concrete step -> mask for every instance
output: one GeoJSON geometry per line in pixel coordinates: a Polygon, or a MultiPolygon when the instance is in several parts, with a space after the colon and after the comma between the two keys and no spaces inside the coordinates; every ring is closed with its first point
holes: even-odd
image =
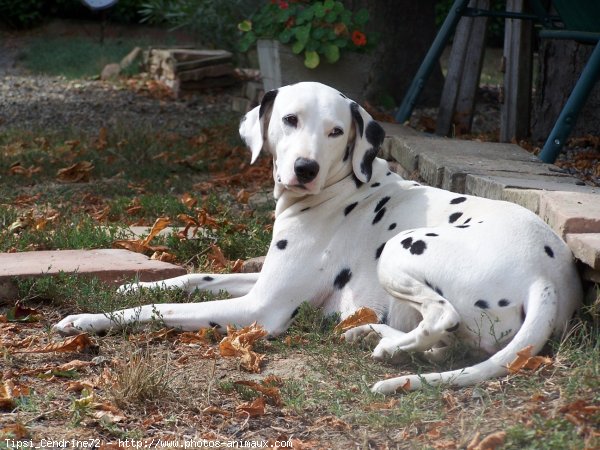
{"type": "Polygon", "coordinates": [[[154,281],[186,274],[186,270],[182,267],[159,261],[152,260],[148,257],[141,254],[119,249],[99,249],[97,250],[74,250],[38,251],[15,253],[0,253],[0,298],[6,298],[14,287],[10,281],[14,278],[28,278],[46,275],[56,275],[61,272],[70,273],[76,273],[83,276],[94,276],[105,282],[117,285],[137,277],[142,281],[154,281]]]}

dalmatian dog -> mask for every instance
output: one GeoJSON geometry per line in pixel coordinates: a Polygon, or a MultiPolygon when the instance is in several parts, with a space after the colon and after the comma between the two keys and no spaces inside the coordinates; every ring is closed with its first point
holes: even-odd
{"type": "Polygon", "coordinates": [[[98,332],[133,321],[148,322],[158,314],[167,325],[187,330],[235,324],[242,327],[258,321],[273,337],[287,330],[302,303],[308,302],[328,313],[339,313],[343,319],[364,306],[376,311],[382,323],[357,327],[344,333],[347,341],[355,341],[370,334],[380,340],[372,355],[378,360],[396,357],[404,352],[437,353],[457,340],[492,356],[483,362],[460,370],[399,377],[378,382],[372,390],[385,394],[419,387],[425,382],[465,386],[507,373],[507,365],[519,351],[530,344],[537,353],[552,335],[561,334],[582,298],[581,286],[567,245],[534,213],[514,204],[452,193],[406,180],[389,170],[386,161],[375,157],[386,135],[382,127],[360,106],[336,90],[322,84],[305,82],[266,92],[260,105],[244,116],[239,132],[251,150],[253,163],[263,150],[273,157],[274,194],[277,200],[272,241],[260,274],[190,274],[163,281],[125,285],[122,290],[145,287],[182,288],[186,290],[228,291],[234,298],[197,304],[156,304],[111,313],[70,315],[54,326],[60,333],[98,332]]]}

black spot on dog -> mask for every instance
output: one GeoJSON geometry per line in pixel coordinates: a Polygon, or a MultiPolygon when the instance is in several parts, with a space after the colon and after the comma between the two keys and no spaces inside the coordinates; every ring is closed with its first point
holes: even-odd
{"type": "Polygon", "coordinates": [[[223,328],[218,323],[211,321],[210,320],[209,325],[212,328],[223,328]]]}
{"type": "MultiPolygon", "coordinates": [[[[425,279],[424,281],[425,285],[431,289],[433,289],[433,285],[427,280],[425,279]]],[[[404,247],[407,248],[409,247],[404,247]]]]}
{"type": "Polygon", "coordinates": [[[298,307],[292,312],[291,319],[294,319],[297,314],[299,313],[300,307],[298,307]]]}
{"type": "Polygon", "coordinates": [[[352,271],[348,268],[344,268],[339,272],[334,281],[334,287],[339,290],[341,290],[350,280],[352,276],[352,271]]]}
{"type": "Polygon", "coordinates": [[[356,122],[358,134],[359,137],[362,138],[364,130],[364,122],[359,110],[359,106],[356,102],[352,102],[350,105],[351,113],[352,116],[354,121],[356,122]]]}
{"type": "Polygon", "coordinates": [[[370,186],[373,187],[379,187],[381,184],[378,182],[374,183],[370,186]]]}
{"type": "Polygon", "coordinates": [[[498,306],[503,307],[505,307],[509,305],[510,303],[510,301],[506,299],[502,299],[498,301],[498,306]]]}
{"type": "Polygon", "coordinates": [[[549,257],[554,258],[554,253],[551,247],[547,246],[545,246],[544,249],[546,253],[549,257]]]}
{"type": "Polygon", "coordinates": [[[379,259],[384,248],[386,244],[387,243],[382,243],[377,249],[375,255],[375,259],[379,259]]]}
{"type": "Polygon", "coordinates": [[[386,174],[386,176],[390,176],[391,174],[392,173],[388,171],[386,174]]]}
{"type": "Polygon", "coordinates": [[[203,279],[205,281],[213,281],[214,279],[213,277],[209,276],[204,276],[203,279]]]}
{"type": "Polygon", "coordinates": [[[419,187],[422,186],[418,183],[413,183],[412,186],[415,187],[419,187]]]}
{"type": "Polygon", "coordinates": [[[414,242],[413,241],[411,237],[404,239],[401,243],[405,249],[409,249],[410,253],[414,255],[419,255],[423,253],[427,247],[425,242],[421,240],[418,240],[414,242]]]}
{"type": "Polygon", "coordinates": [[[525,310],[523,305],[521,305],[520,313],[520,317],[522,324],[525,320],[526,316],[525,310]]]}
{"type": "Polygon", "coordinates": [[[449,223],[453,223],[457,221],[463,214],[462,212],[456,212],[458,213],[454,213],[449,216],[449,223]]]}
{"type": "Polygon", "coordinates": [[[344,210],[344,215],[346,216],[357,206],[358,202],[354,202],[354,203],[348,205],[344,210]]]}
{"type": "Polygon", "coordinates": [[[462,196],[460,197],[455,198],[450,201],[450,204],[459,204],[467,200],[467,198],[462,196]]]}
{"type": "Polygon", "coordinates": [[[390,229],[390,231],[395,229],[397,225],[396,223],[392,223],[388,228],[389,231],[390,229]]]}
{"type": "Polygon", "coordinates": [[[427,233],[426,236],[431,237],[435,237],[439,236],[438,234],[434,233],[427,233]]]}
{"type": "Polygon", "coordinates": [[[278,249],[283,250],[287,247],[288,241],[285,239],[281,240],[279,240],[276,244],[276,245],[278,249]]]}
{"type": "Polygon", "coordinates": [[[374,210],[375,213],[377,213],[390,199],[389,195],[385,197],[383,197],[377,204],[374,210]]]}
{"type": "Polygon", "coordinates": [[[471,218],[469,218],[462,223],[464,224],[468,224],[471,220],[471,218]]]}
{"type": "Polygon", "coordinates": [[[339,93],[339,95],[343,98],[347,99],[348,97],[342,93],[339,93]]]}
{"type": "MultiPolygon", "coordinates": [[[[443,296],[443,291],[438,287],[437,287],[434,289],[437,294],[443,297],[444,295],[443,296]]],[[[440,301],[440,303],[443,303],[443,301],[440,301]]]]}
{"type": "Polygon", "coordinates": [[[310,207],[306,207],[302,209],[301,212],[304,212],[310,209],[310,207]]]}
{"type": "Polygon", "coordinates": [[[458,330],[460,324],[458,322],[457,324],[451,327],[446,329],[447,332],[454,332],[458,330]]]}
{"type": "Polygon", "coordinates": [[[468,228],[471,226],[469,225],[460,225],[456,226],[456,228],[468,228]]]}
{"type": "Polygon", "coordinates": [[[488,309],[489,307],[489,305],[487,301],[483,300],[478,300],[475,302],[475,306],[480,308],[483,309],[488,309]]]}
{"type": "Polygon", "coordinates": [[[378,223],[382,218],[384,215],[386,211],[386,208],[384,207],[378,211],[374,218],[372,222],[372,225],[374,225],[378,223]]]}

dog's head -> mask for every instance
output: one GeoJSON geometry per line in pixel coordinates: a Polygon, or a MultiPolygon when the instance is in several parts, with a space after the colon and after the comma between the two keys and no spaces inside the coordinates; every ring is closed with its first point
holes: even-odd
{"type": "Polygon", "coordinates": [[[286,191],[299,195],[316,194],[326,187],[353,173],[360,182],[368,182],[371,177],[373,161],[383,141],[385,134],[383,129],[363,108],[336,90],[320,83],[304,82],[267,92],[263,98],[261,104],[246,114],[240,125],[240,134],[252,152],[252,163],[256,160],[261,150],[265,149],[272,154],[274,163],[275,197],[286,191]]]}

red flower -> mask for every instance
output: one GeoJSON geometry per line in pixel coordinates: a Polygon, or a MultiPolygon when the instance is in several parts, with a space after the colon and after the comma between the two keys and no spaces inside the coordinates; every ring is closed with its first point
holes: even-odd
{"type": "Polygon", "coordinates": [[[354,30],[351,37],[353,44],[359,47],[364,46],[367,44],[367,39],[365,34],[360,31],[356,30],[354,30]]]}
{"type": "Polygon", "coordinates": [[[284,1],[279,1],[279,8],[282,9],[288,9],[289,7],[289,6],[288,2],[284,1]]]}

